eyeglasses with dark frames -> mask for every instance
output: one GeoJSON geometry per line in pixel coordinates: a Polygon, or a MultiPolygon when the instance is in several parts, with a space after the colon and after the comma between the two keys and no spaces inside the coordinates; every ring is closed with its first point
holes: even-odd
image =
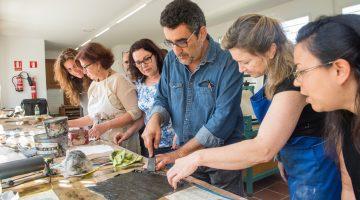
{"type": "Polygon", "coordinates": [[[185,48],[188,47],[188,43],[190,39],[196,32],[197,31],[193,31],[191,35],[186,39],[185,38],[183,39],[178,40],[174,42],[173,42],[169,40],[165,40],[164,43],[164,44],[170,48],[174,48],[172,47],[177,46],[181,48],[185,48]]]}
{"type": "Polygon", "coordinates": [[[86,70],[89,66],[93,65],[95,62],[82,66],[82,68],[86,70]]]}
{"type": "Polygon", "coordinates": [[[152,58],[153,54],[150,55],[145,57],[144,58],[142,61],[135,61],[135,64],[137,68],[142,67],[142,64],[148,64],[152,62],[152,58]]]}

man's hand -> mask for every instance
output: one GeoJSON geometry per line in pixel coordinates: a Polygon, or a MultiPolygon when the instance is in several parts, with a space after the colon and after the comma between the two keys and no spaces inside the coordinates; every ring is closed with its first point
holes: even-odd
{"type": "Polygon", "coordinates": [[[106,121],[105,123],[97,124],[93,125],[93,126],[89,131],[89,136],[90,138],[94,138],[99,139],[101,135],[105,133],[108,129],[107,124],[106,126],[106,121]]]}
{"type": "Polygon", "coordinates": [[[157,149],[159,145],[161,137],[161,119],[160,114],[157,113],[153,115],[148,122],[142,135],[142,139],[143,137],[145,147],[147,148],[149,153],[149,157],[153,157],[154,155],[154,148],[156,148],[157,149]]]}
{"type": "Polygon", "coordinates": [[[167,178],[170,185],[175,189],[177,188],[177,184],[180,180],[189,176],[193,173],[195,172],[199,165],[198,164],[199,157],[197,153],[198,152],[195,152],[183,158],[176,159],[174,166],[167,172],[167,178]]]}
{"type": "Polygon", "coordinates": [[[179,156],[177,152],[178,151],[174,151],[169,153],[164,154],[160,154],[156,156],[156,170],[160,170],[164,168],[165,168],[166,165],[171,163],[175,163],[175,160],[179,158],[179,156]]]}

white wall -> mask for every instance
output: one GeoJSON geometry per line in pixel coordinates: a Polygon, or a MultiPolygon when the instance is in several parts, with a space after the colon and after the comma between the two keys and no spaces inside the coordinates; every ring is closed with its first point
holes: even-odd
{"type": "Polygon", "coordinates": [[[21,103],[22,99],[27,99],[31,98],[31,89],[26,80],[24,80],[24,92],[16,92],[11,80],[12,76],[19,74],[19,72],[14,70],[13,64],[14,60],[21,60],[23,63],[23,71],[28,72],[31,77],[35,77],[37,86],[37,98],[47,98],[46,89],[45,57],[45,45],[43,39],[24,38],[16,37],[0,37],[0,69],[1,73],[0,77],[1,93],[1,97],[3,106],[7,108],[15,107],[21,103]],[[33,60],[38,62],[38,67],[30,69],[29,66],[29,60],[33,60]]]}
{"type": "Polygon", "coordinates": [[[57,58],[60,54],[62,51],[63,50],[59,51],[55,51],[51,50],[51,51],[49,50],[47,51],[45,51],[45,58],[48,59],[57,59],[57,58]]]}
{"type": "MultiPolygon", "coordinates": [[[[64,94],[63,90],[59,89],[47,89],[47,97],[49,108],[49,112],[52,114],[59,114],[59,107],[60,107],[64,104],[64,100],[63,96],[64,94]]],[[[57,58],[60,54],[63,51],[51,51],[47,50],[49,51],[45,51],[45,58],[48,59],[57,59],[57,58]]]]}

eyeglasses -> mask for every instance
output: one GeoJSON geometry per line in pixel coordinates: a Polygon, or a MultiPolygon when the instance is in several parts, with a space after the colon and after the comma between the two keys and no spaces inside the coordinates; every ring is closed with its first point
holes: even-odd
{"type": "Polygon", "coordinates": [[[88,64],[84,66],[81,67],[86,70],[87,68],[93,64],[94,64],[94,62],[89,64],[88,64]]]}
{"type": "Polygon", "coordinates": [[[152,58],[153,54],[150,55],[146,57],[141,61],[135,61],[136,68],[137,67],[139,68],[142,67],[142,64],[148,64],[152,62],[152,58]]]}
{"type": "Polygon", "coordinates": [[[181,48],[185,48],[188,47],[188,43],[190,39],[195,33],[197,31],[193,31],[191,35],[186,39],[184,38],[185,39],[180,39],[174,42],[173,42],[169,40],[165,40],[164,43],[164,44],[170,48],[174,48],[172,47],[177,46],[181,48]]]}
{"type": "Polygon", "coordinates": [[[294,75],[295,80],[300,81],[302,80],[302,77],[305,73],[315,69],[323,66],[327,66],[332,65],[334,61],[333,61],[323,64],[318,65],[311,67],[301,70],[293,72],[293,77],[294,75]]]}

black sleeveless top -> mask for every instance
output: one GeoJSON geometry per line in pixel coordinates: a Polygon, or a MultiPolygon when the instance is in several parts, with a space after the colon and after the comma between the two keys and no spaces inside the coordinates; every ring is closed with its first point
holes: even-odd
{"type": "MultiPolygon", "coordinates": [[[[319,137],[323,136],[323,130],[325,118],[325,113],[323,113],[315,112],[312,108],[310,104],[309,104],[304,107],[304,108],[299,118],[298,122],[294,131],[291,137],[298,136],[314,136],[319,137]]],[[[293,76],[289,76],[291,77],[287,78],[281,83],[280,84],[275,91],[274,95],[281,92],[286,91],[300,91],[300,88],[293,85],[294,80],[293,76]]]]}
{"type": "Polygon", "coordinates": [[[343,140],[343,144],[342,148],[345,165],[352,182],[353,187],[356,198],[356,199],[360,200],[360,153],[356,150],[353,142],[351,138],[351,134],[347,132],[344,136],[343,140]]]}

